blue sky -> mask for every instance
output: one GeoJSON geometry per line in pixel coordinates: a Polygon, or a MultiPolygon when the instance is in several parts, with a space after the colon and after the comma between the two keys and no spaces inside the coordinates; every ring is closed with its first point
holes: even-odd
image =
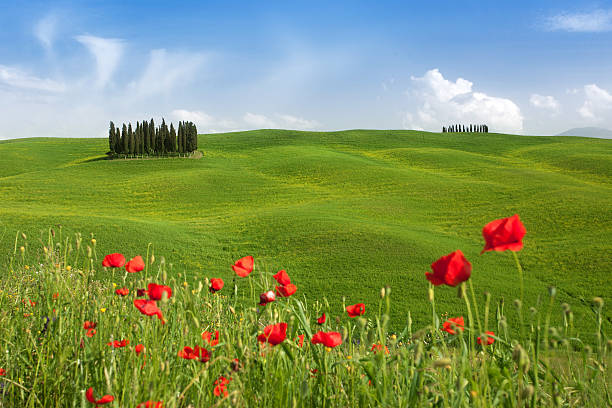
{"type": "Polygon", "coordinates": [[[502,2],[451,1],[414,5],[405,2],[337,1],[316,2],[235,1],[201,2],[109,1],[3,1],[0,5],[0,138],[43,136],[104,137],[109,122],[135,121],[148,117],[195,121],[201,133],[273,127],[312,130],[367,128],[439,130],[446,123],[487,123],[493,131],[527,134],[554,134],[572,127],[593,126],[612,127],[612,4],[605,2],[536,1],[502,2]]]}

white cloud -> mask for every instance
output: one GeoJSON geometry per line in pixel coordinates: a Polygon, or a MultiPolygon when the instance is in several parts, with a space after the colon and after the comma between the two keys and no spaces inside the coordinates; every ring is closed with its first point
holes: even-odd
{"type": "Polygon", "coordinates": [[[550,30],[559,30],[573,32],[600,32],[612,30],[612,10],[600,10],[602,9],[590,12],[578,13],[562,13],[549,17],[546,22],[547,28],[550,30]]]}
{"type": "Polygon", "coordinates": [[[58,20],[56,16],[52,14],[50,14],[38,21],[34,28],[34,34],[40,42],[45,49],[49,51],[52,49],[57,29],[58,20]]]}
{"type": "Polygon", "coordinates": [[[602,114],[611,110],[612,110],[612,95],[607,91],[594,84],[584,85],[585,101],[583,104],[578,110],[578,112],[583,118],[588,119],[600,120],[602,114]]]}
{"type": "Polygon", "coordinates": [[[264,115],[247,112],[243,117],[243,121],[248,125],[257,128],[277,128],[279,127],[276,123],[266,116],[264,115]]]}
{"type": "Polygon", "coordinates": [[[234,121],[225,119],[218,119],[202,111],[192,111],[181,109],[176,109],[171,112],[172,118],[179,121],[190,121],[197,125],[199,131],[211,133],[234,130],[239,126],[234,121]]]}
{"type": "Polygon", "coordinates": [[[104,38],[87,35],[81,35],[74,38],[84,45],[94,57],[96,61],[96,71],[97,69],[96,84],[97,87],[104,87],[111,78],[119,62],[124,50],[124,45],[122,40],[118,39],[104,38]]]}
{"type": "Polygon", "coordinates": [[[560,107],[559,102],[552,96],[545,96],[537,94],[532,94],[530,98],[530,104],[537,108],[546,109],[554,111],[558,111],[560,107]]]}
{"type": "Polygon", "coordinates": [[[282,126],[287,127],[293,129],[302,130],[311,129],[315,128],[319,126],[318,122],[314,120],[309,120],[302,118],[284,114],[277,114],[277,117],[283,121],[286,126],[282,126]]]}
{"type": "Polygon", "coordinates": [[[63,92],[66,88],[65,84],[48,78],[41,78],[28,74],[17,68],[3,65],[0,65],[0,82],[11,87],[32,90],[50,92],[63,92]]]}
{"type": "Polygon", "coordinates": [[[415,89],[411,93],[416,99],[420,105],[415,114],[409,113],[404,117],[404,127],[413,129],[422,128],[438,131],[445,125],[452,123],[484,123],[488,125],[491,131],[508,132],[521,132],[523,128],[523,117],[519,107],[511,100],[504,98],[490,96],[484,93],[472,91],[473,83],[460,77],[454,82],[445,79],[438,69],[431,69],[422,77],[411,77],[415,85],[415,89]]]}
{"type": "Polygon", "coordinates": [[[260,129],[263,128],[277,128],[301,130],[313,129],[319,127],[320,123],[315,120],[310,120],[286,114],[275,114],[273,119],[261,114],[256,114],[249,112],[247,112],[242,119],[248,127],[260,129]]]}
{"type": "Polygon", "coordinates": [[[151,51],[148,64],[140,78],[136,81],[130,84],[132,88],[136,90],[139,95],[149,95],[163,93],[173,90],[176,86],[190,82],[195,78],[205,59],[203,54],[170,53],[163,49],[157,49],[151,51]]]}

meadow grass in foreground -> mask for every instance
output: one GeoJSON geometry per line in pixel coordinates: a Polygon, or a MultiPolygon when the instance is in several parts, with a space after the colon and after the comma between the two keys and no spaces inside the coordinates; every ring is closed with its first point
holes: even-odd
{"type": "MultiPolygon", "coordinates": [[[[510,407],[559,406],[599,407],[612,405],[609,387],[611,343],[602,329],[603,300],[593,299],[596,345],[586,345],[573,335],[573,316],[570,306],[565,304],[560,328],[549,325],[556,291],[550,287],[545,308],[539,311],[517,299],[513,305],[492,304],[488,293],[483,301],[474,295],[469,262],[459,250],[438,259],[426,277],[431,283],[421,301],[431,307],[431,325],[414,328],[410,317],[401,331],[387,330],[394,292],[389,287],[382,288],[377,308],[366,308],[360,303],[332,309],[326,299],[307,299],[298,295],[301,282],[282,272],[264,270],[248,255],[231,265],[236,277],[226,284],[214,276],[196,277],[167,273],[165,261],[146,250],[126,263],[122,254],[98,255],[96,239],[86,240],[79,236],[61,239],[50,229],[39,263],[26,265],[25,236],[17,234],[11,263],[3,266],[0,287],[0,407],[94,407],[313,406],[331,407],[362,406],[510,407]],[[469,316],[437,316],[435,293],[458,290],[469,316]],[[509,330],[506,315],[508,307],[516,309],[524,324],[520,330],[509,330]],[[93,278],[102,270],[108,277],[99,281],[93,278]]],[[[522,246],[522,225],[516,216],[491,222],[485,228],[486,250],[519,250],[522,246]]],[[[523,277],[517,256],[518,278],[521,288],[523,277]]]]}

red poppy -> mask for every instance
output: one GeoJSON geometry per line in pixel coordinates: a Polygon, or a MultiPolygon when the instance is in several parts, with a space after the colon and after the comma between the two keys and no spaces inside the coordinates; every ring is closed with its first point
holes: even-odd
{"type": "Polygon", "coordinates": [[[342,337],[341,333],[337,332],[327,332],[319,331],[312,337],[311,342],[313,344],[322,344],[327,347],[331,347],[332,348],[342,344],[342,337]]]}
{"type": "Polygon", "coordinates": [[[143,258],[140,255],[133,258],[126,264],[125,268],[128,273],[134,273],[142,271],[144,269],[145,265],[143,258]]]}
{"type": "Polygon", "coordinates": [[[92,337],[97,333],[96,329],[87,329],[86,334],[86,336],[91,338],[92,337]]]}
{"type": "Polygon", "coordinates": [[[137,344],[134,349],[137,355],[139,355],[145,348],[143,344],[137,344]]]}
{"type": "Polygon", "coordinates": [[[186,346],[182,349],[184,350],[179,351],[178,356],[184,359],[193,360],[198,360],[204,363],[210,361],[210,352],[206,349],[197,345],[193,348],[186,346]]]}
{"type": "Polygon", "coordinates": [[[145,289],[137,289],[137,297],[149,296],[148,295],[148,291],[145,289]]]}
{"type": "MultiPolygon", "coordinates": [[[[486,334],[487,336],[485,336],[486,338],[486,344],[489,345],[493,344],[495,340],[494,338],[488,336],[494,336],[495,335],[494,332],[490,331],[487,331],[486,334]]],[[[478,337],[477,338],[477,343],[482,345],[482,341],[480,336],[478,337]]]]}
{"type": "Polygon", "coordinates": [[[115,340],[112,342],[107,343],[107,345],[112,347],[115,348],[121,348],[125,347],[129,344],[129,340],[125,340],[115,340]]]}
{"type": "Polygon", "coordinates": [[[151,300],[162,300],[163,295],[164,291],[167,295],[168,300],[172,295],[172,290],[169,286],[154,284],[156,283],[149,283],[148,286],[148,292],[147,290],[148,295],[151,300]]]}
{"type": "Polygon", "coordinates": [[[324,312],[317,320],[317,323],[320,325],[324,324],[326,320],[326,316],[324,312]]]}
{"type": "Polygon", "coordinates": [[[354,317],[362,315],[365,313],[365,305],[362,303],[357,303],[359,304],[350,305],[346,307],[346,310],[349,316],[350,317],[354,317]]]}
{"type": "Polygon", "coordinates": [[[464,332],[464,318],[462,317],[458,317],[456,318],[450,318],[446,321],[443,324],[442,330],[447,332],[452,335],[456,335],[456,330],[454,329],[459,329],[464,332]]]}
{"type": "Polygon", "coordinates": [[[504,250],[518,251],[523,248],[523,244],[522,239],[526,233],[526,229],[520,220],[518,215],[516,214],[510,217],[496,220],[489,223],[483,228],[482,233],[486,243],[484,248],[481,252],[481,254],[487,251],[506,251],[504,250]]]}
{"type": "Polygon", "coordinates": [[[54,298],[52,299],[57,299],[59,297],[59,293],[57,292],[55,293],[54,293],[52,297],[54,298]]]}
{"type": "Polygon", "coordinates": [[[263,334],[258,335],[258,341],[262,343],[268,342],[269,344],[276,345],[282,343],[286,337],[287,323],[282,322],[277,324],[266,326],[263,334]]]}
{"type": "MultiPolygon", "coordinates": [[[[370,350],[376,354],[377,351],[382,351],[383,349],[383,345],[381,344],[373,344],[370,350]]],[[[389,350],[385,345],[384,348],[385,354],[389,354],[389,350]]]]}
{"type": "Polygon", "coordinates": [[[0,376],[5,376],[6,374],[6,370],[2,368],[0,368],[0,376]]]}
{"type": "Polygon", "coordinates": [[[468,280],[471,274],[471,265],[460,250],[455,251],[442,257],[430,265],[434,273],[429,272],[425,273],[426,277],[433,285],[437,286],[443,284],[455,287],[460,283],[468,280]]]}
{"type": "Polygon", "coordinates": [[[25,305],[29,304],[29,306],[34,307],[36,304],[37,303],[31,300],[32,299],[27,299],[27,303],[25,298],[24,300],[23,298],[22,303],[25,305]]]}
{"type": "Polygon", "coordinates": [[[291,283],[289,275],[287,274],[285,270],[280,270],[277,274],[273,275],[273,278],[281,285],[287,285],[291,283]]]}
{"type": "Polygon", "coordinates": [[[224,376],[220,376],[214,383],[215,386],[213,391],[215,396],[219,396],[218,397],[223,395],[224,397],[228,396],[227,388],[226,388],[232,378],[228,379],[224,376]]]}
{"type": "Polygon", "coordinates": [[[124,287],[125,288],[116,289],[115,292],[118,295],[123,296],[127,296],[129,293],[129,289],[124,287]]]}
{"type": "Polygon", "coordinates": [[[143,314],[150,316],[157,316],[162,322],[162,324],[166,324],[165,323],[162,312],[157,306],[156,301],[152,300],[140,299],[135,299],[133,302],[135,307],[143,314]]]}
{"type": "Polygon", "coordinates": [[[276,286],[276,294],[281,297],[288,297],[292,295],[297,291],[297,287],[293,284],[289,283],[289,284],[281,286],[276,286]]]}
{"type": "Polygon", "coordinates": [[[105,395],[101,398],[97,400],[94,397],[94,392],[92,387],[90,387],[86,392],[86,397],[89,402],[93,404],[99,405],[103,405],[111,402],[114,400],[114,396],[110,395],[105,395]]]}
{"type": "Polygon", "coordinates": [[[298,336],[298,345],[301,349],[303,347],[304,339],[305,335],[303,334],[299,335],[298,336]]]}
{"type": "Polygon", "coordinates": [[[246,256],[236,261],[232,268],[238,276],[242,277],[246,277],[252,272],[254,264],[254,258],[251,256],[246,256]]]}
{"type": "Polygon", "coordinates": [[[211,278],[210,282],[211,284],[209,289],[211,293],[214,293],[221,290],[224,286],[224,282],[223,279],[219,278],[211,278]]]}
{"type": "Polygon", "coordinates": [[[212,332],[204,331],[202,334],[202,339],[211,346],[213,347],[219,344],[219,331],[215,331],[214,333],[214,337],[213,339],[213,334],[212,332]]]}
{"type": "Polygon", "coordinates": [[[163,408],[163,401],[145,401],[147,402],[143,402],[137,405],[136,408],[163,408]]]}
{"type": "Polygon", "coordinates": [[[242,366],[239,360],[240,359],[235,358],[230,365],[232,371],[237,372],[242,368],[242,366]]]}
{"type": "Polygon", "coordinates": [[[260,295],[260,300],[259,305],[265,305],[270,302],[275,301],[275,295],[273,291],[269,291],[260,295]]]}
{"type": "Polygon", "coordinates": [[[83,327],[86,330],[91,329],[95,329],[97,326],[97,322],[85,321],[83,327]]]}
{"type": "Polygon", "coordinates": [[[106,255],[102,263],[102,266],[107,267],[112,267],[116,268],[121,267],[125,265],[125,256],[119,253],[114,253],[112,254],[106,255]]]}

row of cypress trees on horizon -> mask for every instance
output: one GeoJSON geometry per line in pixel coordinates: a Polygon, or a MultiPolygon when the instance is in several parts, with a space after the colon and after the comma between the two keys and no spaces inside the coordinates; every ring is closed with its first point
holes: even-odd
{"type": "Polygon", "coordinates": [[[442,130],[443,133],[450,132],[463,132],[478,133],[476,132],[488,133],[488,125],[484,124],[478,125],[471,125],[473,124],[467,125],[456,124],[454,125],[450,125],[447,127],[443,127],[442,130]]]}
{"type": "Polygon", "coordinates": [[[148,121],[136,122],[136,127],[133,128],[131,122],[126,126],[124,122],[121,128],[115,126],[111,120],[109,128],[109,155],[121,155],[125,156],[146,155],[170,155],[174,153],[185,154],[197,150],[197,129],[194,123],[180,121],[176,130],[171,122],[169,128],[162,117],[162,124],[156,127],[153,118],[148,121]]]}

